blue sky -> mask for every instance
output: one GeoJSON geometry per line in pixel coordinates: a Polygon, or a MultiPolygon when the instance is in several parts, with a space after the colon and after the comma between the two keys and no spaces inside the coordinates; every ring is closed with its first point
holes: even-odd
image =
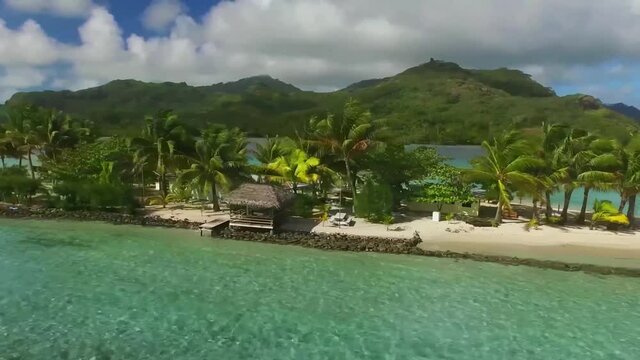
{"type": "MultiPolygon", "coordinates": [[[[11,28],[16,28],[29,19],[35,19],[47,33],[60,41],[79,44],[78,28],[85,20],[81,17],[54,16],[41,12],[26,12],[22,10],[13,8],[5,2],[1,4],[0,16],[11,28]]],[[[142,15],[152,2],[152,0],[99,0],[94,3],[105,7],[115,17],[126,36],[134,33],[146,36],[152,36],[157,34],[145,28],[141,20],[142,15]]],[[[185,12],[195,18],[200,18],[210,10],[220,0],[184,0],[185,12]]]]}
{"type": "Polygon", "coordinates": [[[232,80],[259,74],[269,74],[305,89],[323,91],[337,89],[359,80],[392,75],[432,57],[456,62],[466,67],[483,68],[511,67],[523,70],[545,85],[553,87],[559,94],[586,93],[594,95],[606,102],[624,102],[640,106],[640,0],[584,0],[578,1],[528,0],[405,0],[398,2],[383,0],[238,0],[232,1],[164,0],[0,0],[0,102],[18,91],[38,89],[79,89],[102,84],[114,79],[131,78],[147,81],[176,81],[199,85],[232,80]]]}

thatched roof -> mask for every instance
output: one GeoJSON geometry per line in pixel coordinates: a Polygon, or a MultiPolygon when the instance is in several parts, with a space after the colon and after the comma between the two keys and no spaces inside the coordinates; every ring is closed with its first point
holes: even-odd
{"type": "Polygon", "coordinates": [[[255,209],[280,209],[293,199],[293,194],[285,191],[283,188],[271,185],[261,184],[254,184],[246,183],[232,191],[225,197],[229,205],[242,206],[248,206],[255,209]]]}

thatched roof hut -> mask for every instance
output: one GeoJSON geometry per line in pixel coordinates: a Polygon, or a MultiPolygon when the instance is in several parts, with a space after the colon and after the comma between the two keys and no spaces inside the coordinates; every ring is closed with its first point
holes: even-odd
{"type": "Polygon", "coordinates": [[[283,188],[271,185],[261,184],[254,184],[246,183],[229,193],[226,197],[228,204],[232,206],[245,206],[254,209],[271,209],[280,210],[293,199],[293,194],[285,191],[283,188]]]}

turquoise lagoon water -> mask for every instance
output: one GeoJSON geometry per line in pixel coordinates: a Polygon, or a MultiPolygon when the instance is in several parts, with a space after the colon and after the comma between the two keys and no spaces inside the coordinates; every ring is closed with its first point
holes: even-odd
{"type": "Polygon", "coordinates": [[[300,248],[201,238],[194,232],[89,223],[0,220],[0,359],[477,359],[640,359],[640,280],[631,278],[606,277],[491,264],[407,256],[329,252],[300,248]]]}

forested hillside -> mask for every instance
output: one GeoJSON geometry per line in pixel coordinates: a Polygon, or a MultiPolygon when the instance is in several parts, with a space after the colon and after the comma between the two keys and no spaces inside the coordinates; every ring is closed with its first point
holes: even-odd
{"type": "Polygon", "coordinates": [[[95,88],[77,91],[47,91],[16,94],[8,101],[9,105],[27,103],[59,109],[77,116],[91,119],[103,133],[129,134],[138,131],[145,116],[163,109],[174,109],[186,123],[199,127],[211,121],[239,127],[253,136],[280,134],[289,135],[304,129],[310,117],[338,112],[348,98],[355,98],[373,113],[374,117],[385,120],[392,134],[405,143],[422,142],[452,144],[467,144],[478,143],[507,128],[539,128],[543,121],[566,123],[608,136],[623,138],[639,126],[632,120],[603,106],[599,100],[587,95],[578,95],[559,97],[551,90],[532,80],[528,75],[516,70],[505,69],[489,70],[469,70],[452,63],[433,60],[388,78],[365,80],[331,93],[318,93],[305,91],[268,76],[257,76],[229,83],[195,87],[182,83],[149,83],[133,80],[117,80],[95,88]]]}

